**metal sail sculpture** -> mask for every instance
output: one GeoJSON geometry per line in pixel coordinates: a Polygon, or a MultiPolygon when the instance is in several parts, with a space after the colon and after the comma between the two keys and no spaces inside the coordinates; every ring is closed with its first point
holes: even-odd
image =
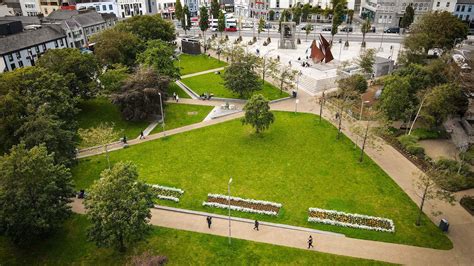
{"type": "Polygon", "coordinates": [[[311,45],[311,53],[310,58],[312,58],[313,62],[316,63],[322,62],[325,57],[323,52],[321,50],[317,45],[315,40],[314,39],[311,45]]]}
{"type": "Polygon", "coordinates": [[[334,58],[331,52],[330,45],[328,41],[320,34],[321,48],[324,54],[324,59],[325,63],[327,63],[333,60],[334,58]]]}

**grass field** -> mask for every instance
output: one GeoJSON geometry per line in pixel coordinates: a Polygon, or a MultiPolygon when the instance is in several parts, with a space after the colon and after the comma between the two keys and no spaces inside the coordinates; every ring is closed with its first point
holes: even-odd
{"type": "Polygon", "coordinates": [[[169,97],[172,97],[174,91],[180,98],[191,98],[188,94],[181,89],[175,82],[171,82],[168,89],[168,93],[169,97]]]}
{"type": "Polygon", "coordinates": [[[204,71],[218,68],[223,67],[228,64],[215,58],[205,55],[201,54],[202,55],[197,55],[181,54],[179,57],[181,61],[175,61],[175,65],[179,67],[181,71],[181,75],[185,75],[204,71]]]}
{"type": "MultiPolygon", "coordinates": [[[[207,73],[209,74],[205,74],[183,79],[181,81],[199,95],[206,92],[213,93],[215,97],[230,98],[240,98],[238,94],[233,92],[224,86],[224,81],[222,77],[222,74],[220,75],[212,73],[207,73]]],[[[280,93],[279,89],[267,82],[266,81],[261,90],[256,92],[261,94],[269,100],[273,100],[281,98],[288,97],[288,94],[285,92],[280,93]]]]}
{"type": "Polygon", "coordinates": [[[97,248],[93,243],[86,241],[86,228],[89,224],[85,216],[79,215],[74,215],[59,232],[49,239],[34,244],[29,247],[21,249],[13,247],[5,238],[0,236],[0,265],[122,265],[129,261],[131,256],[147,250],[154,254],[168,256],[169,265],[253,265],[261,264],[268,265],[312,265],[316,264],[325,265],[389,265],[380,262],[284,247],[236,239],[232,240],[232,247],[228,245],[227,238],[191,232],[158,227],[154,227],[152,232],[147,241],[139,243],[122,254],[106,248],[97,248]]]}
{"type": "MultiPolygon", "coordinates": [[[[206,117],[213,108],[213,106],[192,105],[190,104],[168,103],[165,109],[165,130],[168,130],[200,122],[206,117]]],[[[155,133],[162,132],[162,128],[159,124],[151,133],[155,133]]]]}
{"type": "MultiPolygon", "coordinates": [[[[208,192],[226,194],[229,177],[233,177],[232,194],[239,197],[277,202],[283,204],[279,217],[233,212],[233,215],[279,223],[283,223],[343,233],[351,237],[445,249],[452,248],[452,243],[427,217],[423,215],[423,226],[418,227],[414,225],[418,210],[416,204],[394,183],[392,179],[369,158],[365,158],[364,163],[358,163],[359,151],[355,150],[353,144],[345,137],[336,141],[337,130],[327,120],[320,123],[317,116],[310,114],[275,112],[276,122],[261,135],[256,135],[249,126],[242,126],[239,119],[183,133],[110,153],[111,162],[130,160],[137,164],[141,178],[147,182],[181,188],[186,191],[179,203],[162,201],[162,204],[182,208],[225,214],[225,210],[202,207],[202,202],[206,200],[208,192]],[[396,233],[379,232],[310,223],[307,220],[309,206],[388,218],[394,221],[396,228],[396,233]]],[[[81,160],[73,170],[73,174],[77,188],[88,188],[106,166],[102,155],[81,160]]]]}
{"type": "Polygon", "coordinates": [[[147,121],[133,122],[123,119],[118,107],[105,98],[97,98],[81,102],[78,107],[81,110],[77,117],[79,128],[90,128],[98,126],[101,123],[113,123],[115,129],[130,138],[135,138],[139,136],[140,132],[148,126],[149,122],[147,121]]]}

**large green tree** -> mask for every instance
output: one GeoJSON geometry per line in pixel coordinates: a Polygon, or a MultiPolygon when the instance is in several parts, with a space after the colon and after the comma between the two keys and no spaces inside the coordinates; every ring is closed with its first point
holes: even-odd
{"type": "Polygon", "coordinates": [[[410,4],[406,7],[405,12],[400,23],[400,26],[403,28],[409,28],[412,23],[413,23],[415,14],[412,4],[410,4]]]}
{"type": "Polygon", "coordinates": [[[212,0],[211,3],[211,11],[212,19],[218,19],[220,11],[220,5],[218,0],[212,0]]]}
{"type": "Polygon", "coordinates": [[[440,49],[444,51],[451,49],[457,41],[463,40],[467,37],[468,27],[455,16],[448,12],[444,11],[442,12],[433,12],[427,13],[422,16],[414,23],[410,27],[411,31],[404,41],[404,47],[406,50],[408,61],[422,61],[431,49],[436,48],[440,49]]]}
{"type": "Polygon", "coordinates": [[[373,67],[375,63],[376,50],[374,49],[368,49],[363,51],[362,51],[356,61],[358,65],[361,69],[363,73],[367,76],[371,75],[374,72],[373,67]]]}
{"type": "Polygon", "coordinates": [[[120,64],[128,66],[133,66],[135,63],[137,53],[143,49],[141,41],[133,34],[129,32],[121,31],[114,29],[108,29],[92,36],[92,41],[96,42],[94,53],[101,63],[105,65],[120,64]]]}
{"type": "Polygon", "coordinates": [[[311,5],[309,3],[305,3],[307,4],[304,4],[302,8],[301,19],[303,22],[307,22],[309,14],[310,14],[311,10],[311,5]]]}
{"type": "Polygon", "coordinates": [[[423,117],[431,121],[436,125],[440,125],[449,115],[460,114],[462,115],[467,109],[468,104],[468,100],[466,95],[458,85],[454,84],[444,84],[435,87],[430,90],[426,96],[426,98],[423,111],[424,111],[423,117]]]}
{"type": "Polygon", "coordinates": [[[0,234],[7,236],[16,244],[27,244],[36,239],[52,232],[63,224],[70,214],[69,201],[74,194],[71,173],[64,165],[55,163],[53,155],[47,151],[46,146],[36,146],[28,150],[24,143],[13,147],[8,154],[0,157],[0,234]]]}
{"type": "Polygon", "coordinates": [[[344,16],[346,13],[346,9],[347,1],[345,0],[331,0],[331,1],[333,8],[332,26],[331,29],[331,43],[333,42],[334,36],[338,31],[338,27],[342,24],[344,20],[344,16]]]}
{"type": "Polygon", "coordinates": [[[361,47],[366,47],[366,45],[365,38],[367,33],[371,30],[372,26],[368,17],[362,24],[361,26],[362,40],[361,47]]]}
{"type": "Polygon", "coordinates": [[[225,30],[225,16],[223,12],[221,12],[219,13],[218,22],[218,28],[217,28],[220,33],[222,39],[222,34],[225,30]]]}
{"type": "Polygon", "coordinates": [[[153,67],[158,74],[162,75],[167,76],[174,79],[179,77],[179,68],[175,66],[173,60],[174,50],[174,46],[160,40],[153,40],[147,42],[147,49],[142,53],[138,55],[138,62],[148,66],[153,67]]]}
{"type": "Polygon", "coordinates": [[[150,208],[152,205],[152,195],[148,186],[138,179],[138,173],[135,165],[129,162],[119,162],[112,167],[114,168],[104,170],[101,174],[101,178],[94,182],[85,201],[85,206],[87,210],[87,215],[92,225],[88,229],[88,237],[100,247],[113,247],[120,251],[125,251],[126,247],[144,239],[150,231],[149,219],[151,218],[150,208]]]}
{"type": "Polygon", "coordinates": [[[185,32],[186,35],[187,33],[187,31],[191,29],[191,14],[189,9],[187,5],[184,5],[183,11],[183,15],[181,19],[181,26],[185,32]]]}
{"type": "Polygon", "coordinates": [[[205,41],[205,32],[208,30],[209,26],[209,13],[208,9],[204,6],[202,6],[201,5],[200,10],[199,26],[203,34],[203,38],[205,41]]]}
{"type": "Polygon", "coordinates": [[[294,21],[297,25],[299,24],[302,17],[302,8],[298,5],[292,8],[292,17],[293,23],[294,21]]]}
{"type": "Polygon", "coordinates": [[[140,40],[145,41],[158,39],[169,42],[174,41],[176,37],[175,32],[175,28],[172,22],[163,19],[160,14],[154,14],[156,15],[136,16],[132,17],[122,21],[115,26],[117,30],[129,32],[137,36],[140,40]]]}
{"type": "Polygon", "coordinates": [[[79,96],[82,98],[89,98],[95,96],[98,86],[96,79],[99,72],[99,65],[94,55],[81,53],[79,49],[67,48],[65,49],[53,49],[49,50],[38,59],[37,65],[64,76],[67,81],[69,81],[68,87],[72,92],[74,96],[79,96]]]}
{"type": "Polygon", "coordinates": [[[160,76],[153,68],[145,66],[140,66],[135,73],[128,78],[120,91],[112,96],[113,103],[117,104],[125,120],[138,121],[143,121],[161,113],[161,106],[164,105],[164,99],[169,83],[169,78],[164,76],[160,76]],[[161,104],[161,99],[163,103],[161,104]]]}
{"type": "Polygon", "coordinates": [[[388,120],[396,121],[397,120],[403,120],[404,122],[408,122],[413,114],[415,105],[416,97],[410,93],[410,88],[409,79],[405,77],[393,76],[386,78],[384,82],[384,88],[382,93],[377,107],[388,120]]]}
{"type": "Polygon", "coordinates": [[[75,118],[77,112],[75,99],[67,86],[68,82],[60,75],[39,67],[26,67],[0,75],[0,92],[5,92],[0,98],[0,143],[2,151],[7,151],[11,146],[24,141],[29,149],[44,142],[49,152],[54,152],[55,159],[59,162],[69,164],[75,156],[75,144],[77,125],[75,118]]]}
{"type": "Polygon", "coordinates": [[[269,128],[269,126],[273,123],[275,119],[273,114],[270,110],[269,101],[265,97],[260,94],[255,94],[248,100],[244,107],[245,115],[241,122],[244,124],[250,124],[255,130],[257,134],[269,128]]]}
{"type": "Polygon", "coordinates": [[[251,95],[255,91],[260,90],[262,85],[257,74],[254,69],[254,61],[243,60],[241,61],[233,62],[226,70],[223,75],[224,81],[225,86],[234,92],[239,94],[240,97],[247,97],[251,95]]]}
{"type": "Polygon", "coordinates": [[[124,81],[129,77],[129,71],[128,67],[120,64],[114,64],[108,68],[104,73],[100,74],[99,79],[101,85],[103,89],[101,93],[108,94],[118,91],[123,85],[124,81]]]}
{"type": "Polygon", "coordinates": [[[175,15],[177,20],[181,21],[183,14],[183,8],[180,0],[176,0],[175,9],[175,15]]]}

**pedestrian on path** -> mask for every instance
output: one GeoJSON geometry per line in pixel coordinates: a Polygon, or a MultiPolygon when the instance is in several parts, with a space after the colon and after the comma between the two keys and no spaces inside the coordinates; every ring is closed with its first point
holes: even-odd
{"type": "Polygon", "coordinates": [[[206,220],[207,220],[208,227],[210,230],[212,223],[212,217],[211,216],[207,216],[206,220]]]}
{"type": "Polygon", "coordinates": [[[122,140],[124,144],[127,144],[127,137],[124,135],[122,140]]]}
{"type": "Polygon", "coordinates": [[[175,99],[177,103],[178,101],[179,103],[179,95],[176,95],[175,99]]]}
{"type": "Polygon", "coordinates": [[[311,235],[310,234],[308,241],[308,249],[313,248],[314,248],[313,243],[313,239],[311,235]]]}
{"type": "Polygon", "coordinates": [[[254,228],[252,229],[259,231],[259,224],[258,220],[255,220],[254,228]]]}
{"type": "Polygon", "coordinates": [[[143,131],[141,131],[140,134],[140,139],[145,139],[145,137],[143,131]]]}
{"type": "Polygon", "coordinates": [[[177,92],[173,92],[173,98],[175,101],[177,96],[176,93],[177,92]]]}

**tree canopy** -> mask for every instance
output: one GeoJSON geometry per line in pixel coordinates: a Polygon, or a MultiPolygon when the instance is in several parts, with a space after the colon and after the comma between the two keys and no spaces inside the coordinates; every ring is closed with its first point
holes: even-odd
{"type": "Polygon", "coordinates": [[[103,92],[106,94],[110,94],[111,93],[116,92],[123,86],[124,82],[127,78],[129,75],[129,71],[128,67],[120,64],[115,64],[111,66],[106,70],[106,71],[99,76],[99,79],[101,84],[103,88],[103,92]]]}
{"type": "Polygon", "coordinates": [[[218,0],[212,0],[211,3],[211,14],[213,19],[218,19],[220,11],[220,5],[218,0]]]}
{"type": "Polygon", "coordinates": [[[177,20],[181,21],[183,14],[183,8],[180,0],[176,0],[175,9],[175,15],[177,20]]]}
{"type": "Polygon", "coordinates": [[[150,40],[154,40],[158,39],[163,41],[170,42],[175,40],[175,28],[172,22],[163,19],[160,14],[154,14],[156,15],[136,16],[132,17],[122,21],[115,26],[117,30],[131,33],[137,36],[141,40],[145,42],[150,40]]]}
{"type": "Polygon", "coordinates": [[[88,219],[91,221],[91,225],[88,229],[88,237],[100,247],[112,247],[122,251],[132,244],[144,239],[146,235],[150,232],[151,227],[148,223],[151,216],[149,208],[152,206],[152,195],[147,185],[138,180],[138,174],[136,166],[130,162],[119,162],[112,167],[114,168],[104,170],[101,174],[101,178],[94,182],[85,201],[88,219]]]}
{"type": "Polygon", "coordinates": [[[223,75],[224,81],[225,86],[234,92],[239,94],[240,97],[249,96],[255,91],[260,90],[262,85],[257,74],[254,70],[254,61],[242,60],[243,61],[234,62],[227,68],[223,75]]]}
{"type": "Polygon", "coordinates": [[[191,29],[191,14],[189,9],[187,5],[184,5],[183,11],[183,15],[181,19],[181,26],[185,32],[191,29]]]}
{"type": "Polygon", "coordinates": [[[179,75],[180,69],[174,65],[173,60],[174,51],[174,47],[167,43],[163,41],[159,40],[152,40],[147,42],[147,46],[146,50],[142,53],[138,55],[138,62],[148,66],[153,67],[158,74],[170,77],[171,78],[179,78],[180,74],[179,75]]]}
{"type": "Polygon", "coordinates": [[[199,28],[200,26],[201,31],[205,32],[209,27],[209,13],[208,9],[204,6],[201,6],[200,9],[199,28]]]}
{"type": "Polygon", "coordinates": [[[63,49],[50,49],[38,59],[37,66],[42,67],[66,77],[64,78],[69,82],[68,86],[74,96],[79,96],[82,98],[88,98],[92,97],[96,94],[98,86],[96,78],[99,72],[99,65],[94,55],[92,54],[84,54],[80,52],[80,50],[72,48],[67,48],[63,49]]]}
{"type": "Polygon", "coordinates": [[[142,50],[142,45],[140,40],[133,34],[129,32],[120,31],[116,29],[108,29],[92,36],[92,40],[96,43],[94,53],[98,60],[104,65],[121,64],[128,66],[133,66],[135,63],[137,53],[142,50]]]}
{"type": "Polygon", "coordinates": [[[26,244],[40,236],[50,233],[62,225],[70,214],[69,202],[74,193],[72,185],[72,177],[70,171],[65,166],[56,163],[52,154],[47,152],[46,146],[36,146],[28,150],[23,143],[12,147],[9,154],[0,157],[0,233],[8,237],[16,244],[26,244]]]}
{"type": "Polygon", "coordinates": [[[273,114],[270,110],[269,101],[265,97],[260,94],[255,94],[248,100],[244,107],[245,115],[241,122],[244,124],[250,124],[255,130],[257,134],[269,128],[269,126],[273,123],[275,119],[273,114]]]}
{"type": "Polygon", "coordinates": [[[145,66],[140,66],[135,73],[130,76],[126,81],[120,92],[113,95],[112,98],[113,103],[117,104],[123,116],[126,120],[141,121],[148,119],[161,112],[160,98],[160,94],[162,95],[163,105],[164,107],[166,93],[169,83],[169,78],[167,77],[158,75],[153,68],[145,66]]]}
{"type": "Polygon", "coordinates": [[[411,3],[406,8],[401,21],[401,25],[399,25],[403,28],[409,28],[412,23],[413,23],[415,13],[411,3]]]}
{"type": "Polygon", "coordinates": [[[374,72],[373,67],[375,62],[376,50],[374,49],[367,49],[363,51],[362,51],[357,59],[356,58],[357,63],[362,70],[362,71],[366,76],[370,75],[374,72]]]}

